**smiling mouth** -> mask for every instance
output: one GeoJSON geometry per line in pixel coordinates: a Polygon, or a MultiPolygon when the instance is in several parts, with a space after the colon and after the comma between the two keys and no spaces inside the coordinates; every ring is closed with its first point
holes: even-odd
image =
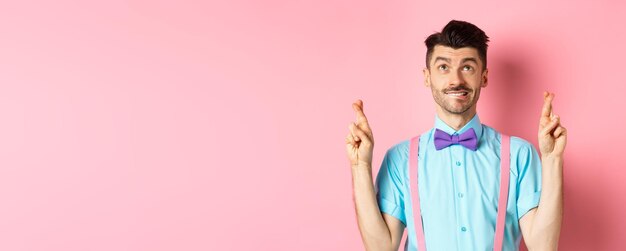
{"type": "Polygon", "coordinates": [[[469,92],[465,91],[448,91],[450,92],[445,92],[446,95],[454,97],[463,97],[467,96],[469,92]]]}

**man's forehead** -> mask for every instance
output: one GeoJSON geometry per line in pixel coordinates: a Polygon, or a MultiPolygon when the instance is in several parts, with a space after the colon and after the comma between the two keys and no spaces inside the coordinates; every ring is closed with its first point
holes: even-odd
{"type": "Polygon", "coordinates": [[[459,60],[470,57],[476,58],[476,60],[480,60],[477,49],[470,47],[464,47],[455,49],[451,47],[440,45],[436,45],[434,48],[431,59],[435,59],[438,57],[442,57],[451,59],[452,61],[459,60]]]}

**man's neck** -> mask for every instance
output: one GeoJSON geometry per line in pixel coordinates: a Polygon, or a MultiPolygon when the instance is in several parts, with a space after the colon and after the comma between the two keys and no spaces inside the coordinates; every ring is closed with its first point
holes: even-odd
{"type": "Polygon", "coordinates": [[[453,114],[448,112],[444,110],[439,107],[437,107],[437,114],[440,119],[446,124],[452,128],[456,131],[460,130],[464,126],[476,115],[476,110],[474,109],[470,109],[467,111],[461,114],[453,114]]]}

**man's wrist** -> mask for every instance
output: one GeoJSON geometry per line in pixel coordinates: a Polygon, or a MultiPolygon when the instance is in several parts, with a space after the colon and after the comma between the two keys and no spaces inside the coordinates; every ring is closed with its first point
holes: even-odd
{"type": "Polygon", "coordinates": [[[353,172],[355,171],[362,170],[366,170],[371,171],[371,165],[363,164],[359,164],[355,165],[351,165],[351,168],[353,172]]]}
{"type": "Polygon", "coordinates": [[[563,181],[563,160],[562,156],[545,155],[547,156],[542,156],[541,163],[542,161],[542,177],[544,189],[542,193],[542,199],[544,196],[543,192],[550,190],[550,186],[555,189],[561,189],[563,181]]]}
{"type": "Polygon", "coordinates": [[[563,162],[563,155],[561,154],[542,154],[541,157],[541,161],[547,164],[558,164],[563,162]]]}

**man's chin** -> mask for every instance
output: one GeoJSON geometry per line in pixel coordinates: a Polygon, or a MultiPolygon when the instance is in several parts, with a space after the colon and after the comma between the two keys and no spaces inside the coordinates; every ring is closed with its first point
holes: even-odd
{"type": "Polygon", "coordinates": [[[447,107],[443,109],[445,110],[449,113],[457,115],[461,115],[466,113],[470,110],[471,106],[468,106],[464,107],[447,107]]]}
{"type": "Polygon", "coordinates": [[[468,111],[469,110],[448,110],[446,109],[447,112],[451,114],[457,115],[461,115],[468,111]]]}

